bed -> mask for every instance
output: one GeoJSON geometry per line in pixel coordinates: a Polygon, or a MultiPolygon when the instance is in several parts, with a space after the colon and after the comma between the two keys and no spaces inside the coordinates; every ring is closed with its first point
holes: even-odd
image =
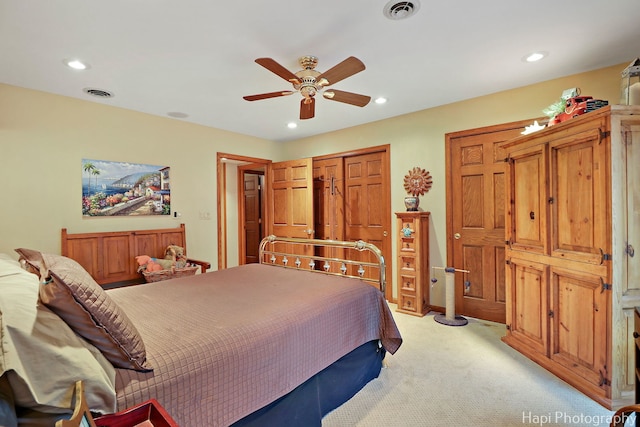
{"type": "MultiPolygon", "coordinates": [[[[82,338],[82,345],[97,363],[93,363],[92,375],[100,378],[85,379],[91,410],[102,414],[118,411],[155,398],[181,426],[252,426],[283,425],[320,426],[322,417],[349,399],[367,383],[378,376],[386,353],[394,354],[403,342],[384,297],[384,260],[375,246],[360,242],[343,242],[278,238],[271,236],[261,243],[260,264],[252,264],[160,282],[103,290],[82,267],[69,258],[22,249],[18,252],[23,263],[44,281],[39,287],[38,309],[55,313],[82,338]],[[91,314],[80,320],[77,312],[91,314]]],[[[36,402],[35,412],[58,412],[58,418],[68,412],[74,381],[70,378],[55,402],[36,402]]],[[[3,374],[10,370],[9,392],[0,382],[0,396],[10,403],[17,374],[5,363],[3,374]]],[[[17,416],[22,422],[16,425],[35,425],[33,412],[27,410],[17,416]]]]}

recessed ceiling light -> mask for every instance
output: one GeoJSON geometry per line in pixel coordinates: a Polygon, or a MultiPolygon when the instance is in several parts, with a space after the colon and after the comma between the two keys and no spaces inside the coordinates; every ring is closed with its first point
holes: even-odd
{"type": "Polygon", "coordinates": [[[526,62],[536,62],[546,57],[549,54],[546,52],[533,52],[522,58],[526,62]]]}
{"type": "Polygon", "coordinates": [[[91,67],[86,63],[77,59],[66,59],[62,62],[69,67],[75,70],[85,70],[91,67]]]}
{"type": "Polygon", "coordinates": [[[374,102],[377,104],[383,104],[387,102],[387,99],[383,97],[380,97],[376,98],[374,102]]]}
{"type": "Polygon", "coordinates": [[[291,129],[293,129],[297,128],[297,123],[293,122],[291,122],[287,124],[287,127],[291,129]]]}

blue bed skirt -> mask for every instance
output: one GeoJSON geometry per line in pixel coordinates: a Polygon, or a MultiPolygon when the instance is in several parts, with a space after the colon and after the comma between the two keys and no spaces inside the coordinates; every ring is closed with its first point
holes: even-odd
{"type": "Polygon", "coordinates": [[[321,427],[322,417],[344,403],[352,397],[369,382],[379,376],[385,354],[384,349],[379,347],[377,339],[362,345],[346,355],[279,399],[236,422],[231,427],[268,427],[272,426],[307,427],[321,427]]]}

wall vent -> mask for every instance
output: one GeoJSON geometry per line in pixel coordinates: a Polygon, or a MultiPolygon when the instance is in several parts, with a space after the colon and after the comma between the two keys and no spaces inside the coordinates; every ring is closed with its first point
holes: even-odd
{"type": "Polygon", "coordinates": [[[93,88],[86,88],[82,90],[88,94],[94,96],[104,98],[110,98],[114,96],[113,93],[104,90],[93,88]]]}

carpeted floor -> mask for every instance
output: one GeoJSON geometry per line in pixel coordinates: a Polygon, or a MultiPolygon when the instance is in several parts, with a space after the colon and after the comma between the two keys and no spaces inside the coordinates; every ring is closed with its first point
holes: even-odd
{"type": "Polygon", "coordinates": [[[534,425],[541,426],[608,426],[613,413],[598,404],[505,344],[499,338],[504,335],[504,325],[470,318],[468,325],[459,327],[443,325],[434,321],[432,314],[421,318],[396,312],[392,303],[391,308],[404,340],[402,345],[395,355],[387,355],[386,366],[379,377],[368,384],[357,395],[323,419],[323,427],[350,427],[465,426],[505,427],[534,425]]]}

